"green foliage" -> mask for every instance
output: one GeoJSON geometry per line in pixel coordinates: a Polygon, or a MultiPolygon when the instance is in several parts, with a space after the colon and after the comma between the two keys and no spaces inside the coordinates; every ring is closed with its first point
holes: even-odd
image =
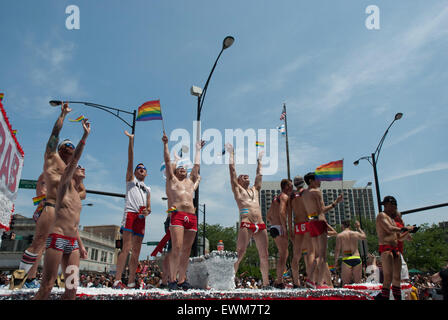
{"type": "Polygon", "coordinates": [[[404,248],[404,257],[407,262],[409,269],[414,268],[424,272],[437,272],[444,266],[445,266],[448,260],[448,231],[434,224],[430,226],[427,224],[423,224],[418,232],[412,235],[412,241],[405,241],[404,248]]]}
{"type": "MultiPolygon", "coordinates": [[[[224,244],[224,250],[229,251],[236,251],[236,247],[237,233],[235,227],[224,227],[217,224],[213,225],[206,224],[206,237],[209,241],[210,251],[217,250],[217,245],[220,239],[224,244]]],[[[203,231],[203,224],[200,224],[198,230],[198,237],[202,237],[203,231]]]]}

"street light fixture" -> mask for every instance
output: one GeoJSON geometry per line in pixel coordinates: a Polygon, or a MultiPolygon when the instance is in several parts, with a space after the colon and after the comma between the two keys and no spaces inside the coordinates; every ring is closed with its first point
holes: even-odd
{"type": "MultiPolygon", "coordinates": [[[[65,102],[71,104],[84,104],[82,105],[93,107],[107,112],[113,115],[118,118],[126,124],[132,129],[132,134],[136,133],[135,132],[136,110],[132,112],[131,112],[124,110],[93,103],[81,101],[64,101],[65,102]],[[120,116],[120,112],[132,115],[133,119],[132,124],[131,124],[120,116]]],[[[49,104],[54,107],[61,105],[62,105],[63,101],[57,100],[52,100],[48,102],[50,103],[49,104]]]]}
{"type": "Polygon", "coordinates": [[[396,121],[402,118],[403,114],[404,113],[397,113],[394,117],[394,119],[389,126],[383,135],[375,151],[370,156],[366,156],[362,157],[355,161],[354,160],[354,165],[356,166],[358,165],[360,160],[367,160],[372,166],[374,171],[374,175],[376,191],[378,208],[379,212],[383,211],[382,210],[381,200],[377,170],[377,164],[381,149],[389,130],[394,123],[396,121]]]}
{"type": "MultiPolygon", "coordinates": [[[[201,113],[209,83],[218,61],[220,57],[224,50],[231,47],[235,40],[233,36],[228,36],[223,39],[222,48],[214,63],[214,64],[207,79],[203,89],[196,86],[192,86],[190,90],[191,95],[198,97],[197,98],[197,134],[196,136],[198,140],[200,136],[200,126],[199,124],[201,116],[201,113]]],[[[196,209],[196,214],[198,217],[199,197],[199,186],[195,192],[195,196],[193,200],[193,204],[196,209]]],[[[196,235],[195,241],[193,245],[196,257],[198,255],[197,240],[197,233],[196,235]]]]}

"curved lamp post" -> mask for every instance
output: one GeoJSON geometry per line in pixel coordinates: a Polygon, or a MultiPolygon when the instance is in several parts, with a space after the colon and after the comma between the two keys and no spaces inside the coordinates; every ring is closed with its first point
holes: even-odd
{"type": "MultiPolygon", "coordinates": [[[[63,101],[72,104],[81,104],[99,109],[107,112],[113,115],[118,118],[126,124],[132,129],[132,134],[136,133],[135,132],[135,131],[136,109],[132,112],[131,112],[124,110],[106,106],[98,104],[88,102],[78,101],[63,101]],[[132,125],[120,116],[120,112],[132,115],[133,118],[132,125]]],[[[49,102],[51,106],[56,106],[60,105],[64,102],[60,100],[52,100],[49,102]]]]}
{"type": "Polygon", "coordinates": [[[389,126],[383,135],[375,151],[370,156],[366,156],[362,157],[355,161],[354,160],[354,165],[356,166],[358,165],[360,160],[367,160],[372,166],[374,171],[374,175],[376,191],[378,208],[379,212],[383,211],[382,210],[381,200],[377,170],[377,164],[381,149],[387,134],[389,130],[394,123],[396,121],[402,118],[403,114],[404,113],[397,113],[394,118],[394,119],[389,126]]]}
{"type": "MultiPolygon", "coordinates": [[[[235,39],[231,35],[224,38],[222,45],[222,49],[216,59],[214,64],[207,79],[203,89],[195,86],[191,86],[191,94],[197,97],[197,133],[196,138],[200,137],[200,128],[199,124],[201,115],[201,113],[209,83],[218,61],[220,57],[224,50],[228,48],[234,43],[235,39]]],[[[198,215],[199,197],[199,186],[195,192],[195,196],[193,200],[193,204],[196,209],[196,215],[198,215]]],[[[193,246],[194,248],[193,250],[196,256],[198,254],[197,241],[197,233],[196,238],[193,246]]]]}

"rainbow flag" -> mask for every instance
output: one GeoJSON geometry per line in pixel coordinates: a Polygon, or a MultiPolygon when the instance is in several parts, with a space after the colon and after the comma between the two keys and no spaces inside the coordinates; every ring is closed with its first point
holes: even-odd
{"type": "Polygon", "coordinates": [[[82,121],[85,117],[82,115],[77,118],[75,119],[69,119],[69,121],[74,122],[78,122],[82,121]]]}
{"type": "Polygon", "coordinates": [[[4,97],[4,93],[0,93],[0,101],[1,103],[4,97]]]}
{"type": "Polygon", "coordinates": [[[343,160],[337,160],[339,161],[334,161],[320,166],[316,168],[315,173],[316,179],[322,181],[342,181],[343,175],[343,160]]]}
{"type": "Polygon", "coordinates": [[[264,142],[258,141],[256,141],[256,146],[259,147],[264,147],[264,142]]]}
{"type": "Polygon", "coordinates": [[[166,212],[168,213],[172,213],[177,212],[177,208],[173,206],[174,207],[170,207],[166,212]]]}
{"type": "Polygon", "coordinates": [[[42,201],[46,199],[46,195],[45,194],[43,195],[32,198],[34,206],[35,205],[37,205],[42,201]]]}
{"type": "Polygon", "coordinates": [[[162,118],[160,100],[156,100],[152,101],[148,101],[141,105],[138,109],[137,118],[136,116],[136,121],[145,121],[158,120],[162,120],[162,118]]]}
{"type": "Polygon", "coordinates": [[[17,134],[17,130],[12,130],[12,134],[16,135],[17,134]]]}

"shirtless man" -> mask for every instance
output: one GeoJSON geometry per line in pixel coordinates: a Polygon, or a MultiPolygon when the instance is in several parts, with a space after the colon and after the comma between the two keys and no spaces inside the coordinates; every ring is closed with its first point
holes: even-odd
{"type": "Polygon", "coordinates": [[[304,176],[305,181],[308,186],[308,192],[304,193],[303,198],[308,217],[310,220],[309,225],[310,234],[316,256],[310,268],[311,276],[315,272],[317,272],[313,278],[315,279],[317,288],[323,288],[324,276],[328,269],[326,257],[327,245],[327,231],[330,227],[327,222],[324,214],[336,206],[336,204],[342,201],[342,195],[339,195],[335,202],[328,206],[325,206],[320,188],[321,182],[315,178],[315,174],[311,172],[304,176]]]}
{"type": "Polygon", "coordinates": [[[314,251],[311,247],[311,240],[308,228],[308,218],[306,209],[304,205],[303,196],[307,191],[304,187],[305,180],[300,176],[296,176],[294,179],[294,185],[297,189],[291,197],[291,203],[292,211],[289,211],[290,215],[288,220],[289,224],[290,236],[293,243],[293,256],[291,264],[293,283],[293,287],[297,289],[300,285],[299,276],[299,264],[302,254],[305,253],[304,255],[307,277],[310,278],[309,270],[310,260],[314,260],[314,251]],[[294,212],[294,220],[292,216],[292,215],[294,212]],[[294,221],[294,228],[292,223],[294,221]]]}
{"type": "Polygon", "coordinates": [[[126,174],[126,186],[125,211],[122,223],[121,231],[123,236],[123,246],[117,260],[116,275],[113,287],[121,289],[126,287],[121,280],[124,267],[129,253],[132,252],[129,264],[129,276],[127,288],[136,288],[135,280],[135,276],[143,238],[145,233],[145,221],[147,216],[151,213],[150,198],[150,188],[143,183],[147,175],[147,168],[140,162],[133,171],[134,136],[125,131],[125,135],[129,137],[128,154],[128,164],[126,174]]]}
{"type": "Polygon", "coordinates": [[[376,229],[378,237],[379,249],[383,270],[383,277],[382,292],[374,298],[378,300],[389,300],[390,294],[390,289],[392,284],[392,292],[395,300],[401,300],[401,269],[402,265],[398,243],[399,238],[403,238],[416,228],[412,226],[402,227],[397,227],[393,218],[397,215],[397,202],[395,198],[391,196],[386,196],[381,204],[384,206],[384,211],[379,213],[376,220],[376,229]]]}
{"type": "Polygon", "coordinates": [[[285,270],[288,256],[288,247],[289,243],[288,238],[287,220],[291,215],[290,197],[293,189],[291,180],[283,179],[280,186],[282,191],[280,195],[275,196],[267,213],[267,221],[271,224],[270,233],[276,244],[278,249],[279,257],[277,263],[277,278],[273,286],[284,290],[285,286],[283,280],[283,274],[285,270]]]}
{"type": "Polygon", "coordinates": [[[232,144],[226,144],[226,149],[230,155],[229,167],[230,171],[230,178],[232,190],[239,209],[241,221],[240,229],[238,233],[237,248],[238,259],[234,265],[235,273],[238,271],[239,265],[244,257],[245,252],[249,243],[249,240],[253,237],[256,243],[260,260],[260,268],[262,276],[263,288],[269,288],[269,277],[268,272],[269,268],[268,261],[268,239],[266,226],[262,219],[261,211],[259,203],[259,193],[262,183],[262,177],[261,170],[262,166],[261,161],[263,154],[261,150],[257,160],[258,164],[254,186],[249,187],[250,181],[248,175],[240,175],[237,177],[235,168],[234,157],[234,150],[232,144]]]}
{"type": "Polygon", "coordinates": [[[335,266],[338,270],[338,259],[341,252],[343,253],[341,271],[342,285],[353,283],[360,283],[362,276],[362,262],[358,248],[358,241],[367,239],[364,231],[360,227],[359,221],[356,221],[355,225],[358,231],[352,231],[350,228],[350,221],[342,221],[343,231],[336,236],[336,243],[334,255],[335,266]]]}
{"type": "MultiPolygon", "coordinates": [[[[168,282],[170,282],[170,259],[172,247],[172,242],[170,238],[168,241],[168,248],[163,260],[163,272],[162,279],[161,288],[165,288],[168,287],[168,282]]],[[[167,204],[168,208],[166,221],[164,223],[165,233],[169,232],[169,228],[171,219],[171,213],[170,209],[173,208],[171,198],[167,196],[167,204]]],[[[175,161],[170,163],[174,173],[177,167],[177,163],[180,159],[175,153],[175,161]]],[[[198,178],[194,185],[194,192],[198,188],[200,181],[200,177],[198,174],[198,178]]],[[[169,191],[166,183],[166,193],[168,196],[169,191]]]]}
{"type": "Polygon", "coordinates": [[[56,279],[59,266],[61,264],[65,280],[74,276],[74,281],[66,284],[64,293],[62,299],[75,300],[77,287],[79,283],[79,264],[80,256],[78,240],[79,236],[79,223],[82,206],[78,189],[79,185],[85,177],[84,169],[77,165],[84,148],[86,140],[90,132],[90,124],[86,119],[82,122],[84,133],[73,154],[73,158],[63,171],[57,190],[55,208],[55,219],[49,236],[46,242],[46,250],[42,282],[34,300],[43,300],[48,299],[56,279]]]}
{"type": "Polygon", "coordinates": [[[169,269],[170,277],[170,281],[168,284],[168,290],[175,290],[182,289],[187,290],[192,287],[186,280],[186,276],[191,248],[194,242],[197,231],[197,217],[193,203],[194,192],[198,185],[195,183],[199,180],[200,157],[200,150],[204,143],[199,141],[196,144],[196,151],[194,165],[189,178],[187,176],[187,170],[182,166],[178,166],[174,171],[170,161],[170,154],[168,146],[168,138],[164,132],[162,139],[164,146],[164,157],[166,169],[166,186],[167,196],[173,209],[171,213],[169,230],[171,236],[172,248],[169,260],[170,265],[169,269]]]}
{"type": "MultiPolygon", "coordinates": [[[[19,267],[20,270],[24,270],[26,283],[21,283],[27,288],[37,288],[38,286],[35,279],[38,265],[45,248],[45,243],[55,218],[55,212],[56,194],[59,181],[64,170],[71,159],[75,148],[72,142],[67,139],[59,144],[59,134],[62,128],[65,117],[71,110],[66,102],[61,107],[61,113],[57,119],[46,147],[44,158],[44,172],[39,176],[36,187],[36,196],[47,195],[36,210],[33,217],[36,223],[35,232],[31,246],[24,251],[19,267]]],[[[82,181],[77,187],[82,200],[86,198],[86,191],[82,181]]],[[[85,258],[88,254],[79,238],[81,258],[85,258]]]]}

